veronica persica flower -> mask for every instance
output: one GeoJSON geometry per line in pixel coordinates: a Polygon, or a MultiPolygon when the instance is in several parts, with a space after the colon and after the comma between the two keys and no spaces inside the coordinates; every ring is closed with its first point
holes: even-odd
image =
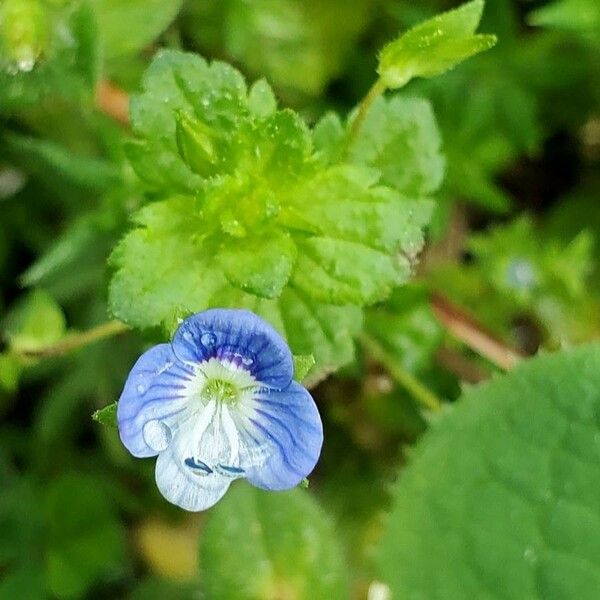
{"type": "Polygon", "coordinates": [[[131,370],[118,403],[117,417],[121,441],[136,458],[158,456],[155,473],[158,488],[167,500],[189,511],[200,511],[212,506],[224,495],[233,479],[244,478],[257,487],[269,490],[281,490],[294,487],[313,470],[319,456],[323,439],[322,423],[314,401],[306,389],[293,380],[293,359],[287,344],[271,326],[248,310],[213,309],[191,316],[180,325],[171,343],[157,345],[142,355],[131,370]]]}

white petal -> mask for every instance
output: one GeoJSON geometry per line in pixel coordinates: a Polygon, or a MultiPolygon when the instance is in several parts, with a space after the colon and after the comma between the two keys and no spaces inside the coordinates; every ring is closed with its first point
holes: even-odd
{"type": "Polygon", "coordinates": [[[173,452],[176,445],[172,444],[169,448],[158,456],[155,473],[157,486],[162,495],[170,502],[186,510],[195,512],[205,510],[214,505],[226,492],[233,478],[214,472],[209,475],[201,476],[185,465],[181,458],[173,452]]]}

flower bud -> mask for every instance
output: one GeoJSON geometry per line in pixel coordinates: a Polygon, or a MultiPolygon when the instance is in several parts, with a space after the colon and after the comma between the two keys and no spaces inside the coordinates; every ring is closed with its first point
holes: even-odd
{"type": "Polygon", "coordinates": [[[177,113],[176,138],[179,154],[194,172],[202,176],[210,176],[216,173],[216,168],[219,158],[216,146],[217,135],[212,128],[200,121],[192,118],[186,112],[180,111],[177,113]]]}
{"type": "Polygon", "coordinates": [[[42,54],[46,51],[48,44],[48,27],[47,16],[40,0],[5,0],[0,6],[0,41],[2,45],[3,52],[8,59],[10,70],[26,72],[31,71],[42,54]]]}

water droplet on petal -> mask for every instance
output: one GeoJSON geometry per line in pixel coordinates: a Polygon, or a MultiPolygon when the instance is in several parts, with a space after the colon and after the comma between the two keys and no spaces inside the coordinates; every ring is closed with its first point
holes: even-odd
{"type": "Polygon", "coordinates": [[[143,438],[147,445],[155,452],[161,452],[167,448],[172,438],[172,433],[169,427],[163,422],[156,420],[151,420],[144,424],[142,431],[143,438]]]}
{"type": "Polygon", "coordinates": [[[249,366],[253,364],[254,360],[252,358],[246,357],[242,357],[242,362],[245,366],[249,366]]]}
{"type": "Polygon", "coordinates": [[[138,384],[136,388],[138,393],[141,394],[143,394],[145,392],[145,388],[144,385],[140,384],[138,384]]]}
{"type": "Polygon", "coordinates": [[[185,341],[191,342],[193,338],[192,334],[188,331],[186,331],[183,333],[183,337],[185,341]]]}
{"type": "Polygon", "coordinates": [[[216,341],[216,338],[214,334],[206,332],[208,333],[202,333],[200,340],[202,344],[206,347],[210,347],[214,345],[216,341]]]}

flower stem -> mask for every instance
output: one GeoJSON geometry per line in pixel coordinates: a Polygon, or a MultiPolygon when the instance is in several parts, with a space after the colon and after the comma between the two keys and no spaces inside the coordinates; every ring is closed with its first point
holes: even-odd
{"type": "Polygon", "coordinates": [[[366,350],[370,353],[372,357],[384,366],[393,379],[408,391],[413,397],[416,400],[426,408],[435,411],[442,409],[442,404],[439,398],[410,373],[400,366],[400,364],[389,355],[376,340],[364,333],[361,337],[361,341],[366,350]]]}
{"type": "Polygon", "coordinates": [[[513,368],[519,360],[523,358],[522,354],[516,349],[509,346],[487,331],[462,309],[456,306],[440,295],[434,294],[431,300],[431,305],[438,319],[451,334],[479,354],[501,369],[507,371],[513,368]]]}
{"type": "Polygon", "coordinates": [[[114,320],[102,324],[85,331],[71,334],[54,344],[41,348],[20,351],[21,355],[28,358],[41,358],[62,355],[99,340],[105,338],[123,333],[129,330],[129,327],[120,321],[114,320]]]}
{"type": "Polygon", "coordinates": [[[370,108],[375,101],[382,95],[386,88],[386,86],[381,78],[378,78],[369,90],[358,106],[356,115],[351,124],[347,140],[346,153],[350,149],[355,142],[363,123],[370,108]]]}

